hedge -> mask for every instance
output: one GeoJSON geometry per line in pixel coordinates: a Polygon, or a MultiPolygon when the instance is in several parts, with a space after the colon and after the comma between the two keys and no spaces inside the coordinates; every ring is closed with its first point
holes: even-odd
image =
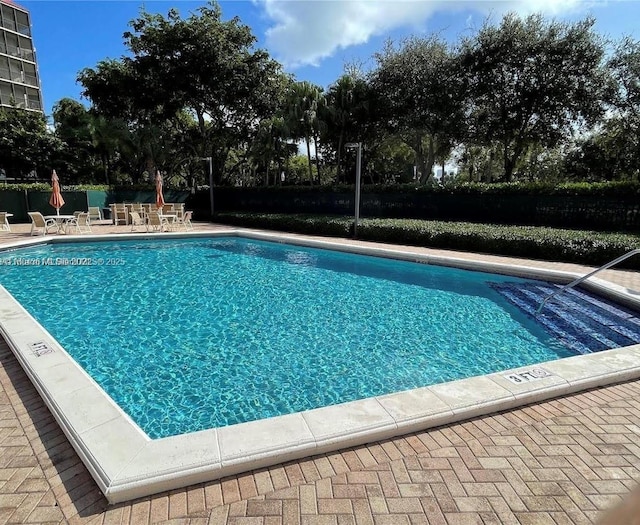
{"type": "MultiPolygon", "coordinates": [[[[413,220],[409,219],[361,219],[358,228],[358,238],[362,240],[462,251],[600,266],[640,246],[640,235],[526,226],[511,226],[457,222],[413,220]]],[[[216,221],[226,224],[308,234],[350,238],[354,219],[347,217],[310,215],[223,213],[216,216],[216,221]]],[[[619,266],[640,270],[640,259],[631,258],[619,266]]]]}

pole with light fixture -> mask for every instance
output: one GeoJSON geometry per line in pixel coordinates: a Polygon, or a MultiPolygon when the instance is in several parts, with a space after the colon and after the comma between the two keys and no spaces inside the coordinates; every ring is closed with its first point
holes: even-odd
{"type": "Polygon", "coordinates": [[[355,198],[355,205],[354,228],[353,235],[356,239],[360,212],[361,172],[361,161],[362,145],[361,141],[356,143],[347,143],[345,146],[346,149],[357,149],[356,168],[355,198]]]}
{"type": "Polygon", "coordinates": [[[204,160],[208,162],[209,175],[210,207],[210,213],[213,218],[214,210],[214,203],[213,182],[212,159],[212,157],[203,157],[198,160],[204,160]]]}

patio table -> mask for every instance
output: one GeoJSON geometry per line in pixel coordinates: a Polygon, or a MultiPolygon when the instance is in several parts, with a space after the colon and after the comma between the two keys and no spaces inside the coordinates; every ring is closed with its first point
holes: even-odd
{"type": "Polygon", "coordinates": [[[69,222],[75,219],[75,215],[48,215],[43,217],[47,220],[51,219],[55,220],[59,228],[59,232],[66,233],[66,227],[69,222]]]}

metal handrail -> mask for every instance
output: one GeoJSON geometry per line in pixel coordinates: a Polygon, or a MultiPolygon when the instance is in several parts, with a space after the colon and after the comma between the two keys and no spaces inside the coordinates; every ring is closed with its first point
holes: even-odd
{"type": "Polygon", "coordinates": [[[572,288],[599,272],[609,268],[619,263],[636,254],[640,253],[640,249],[635,249],[629,252],[585,275],[576,279],[568,284],[554,291],[544,299],[536,311],[535,316],[539,314],[547,302],[554,296],[563,292],[568,289],[572,288]]]}

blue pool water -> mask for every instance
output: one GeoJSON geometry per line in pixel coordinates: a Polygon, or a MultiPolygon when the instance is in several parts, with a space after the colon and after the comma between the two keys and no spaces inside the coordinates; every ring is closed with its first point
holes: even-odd
{"type": "Polygon", "coordinates": [[[285,414],[560,358],[577,353],[504,297],[500,290],[528,286],[538,281],[257,241],[225,237],[221,238],[55,244],[0,253],[0,281],[152,439],[285,414]]]}

